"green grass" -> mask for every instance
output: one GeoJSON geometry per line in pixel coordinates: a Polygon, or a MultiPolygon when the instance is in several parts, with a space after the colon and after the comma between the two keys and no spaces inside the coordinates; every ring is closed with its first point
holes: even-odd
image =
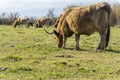
{"type": "MultiPolygon", "coordinates": [[[[81,36],[80,42],[80,46],[82,50],[78,51],[74,50],[75,45],[74,36],[74,35],[70,38],[68,38],[67,43],[66,49],[58,49],[55,41],[53,36],[45,33],[43,28],[33,28],[35,27],[27,28],[14,28],[11,26],[7,26],[1,25],[0,28],[0,80],[120,80],[120,35],[119,37],[120,32],[120,28],[114,27],[116,28],[111,28],[111,36],[109,45],[106,51],[102,52],[97,52],[95,51],[99,43],[99,37],[98,33],[96,33],[90,36],[81,36]]],[[[53,28],[53,27],[49,28],[46,29],[52,32],[53,28]]]]}

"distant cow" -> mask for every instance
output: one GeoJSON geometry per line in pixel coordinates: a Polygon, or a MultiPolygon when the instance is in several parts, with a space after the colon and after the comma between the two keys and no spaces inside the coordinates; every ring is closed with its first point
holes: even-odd
{"type": "Polygon", "coordinates": [[[16,27],[17,26],[21,24],[29,24],[29,18],[18,18],[14,21],[13,25],[15,29],[16,27]]]}
{"type": "MultiPolygon", "coordinates": [[[[97,51],[101,51],[105,49],[108,45],[109,40],[110,36],[110,18],[112,11],[112,10],[109,4],[105,2],[99,2],[101,3],[94,4],[90,6],[82,7],[75,7],[66,9],[62,15],[61,15],[60,19],[58,19],[56,23],[56,27],[53,31],[52,33],[53,33],[57,42],[58,46],[58,48],[65,48],[66,46],[67,37],[71,37],[74,33],[75,35],[76,47],[76,51],[77,50],[81,49],[79,47],[79,43],[80,35],[88,35],[88,36],[92,34],[96,31],[99,33],[100,37],[100,41],[99,45],[97,49],[97,51]]],[[[48,32],[45,30],[48,34],[50,32],[48,32]]]]}
{"type": "Polygon", "coordinates": [[[36,23],[36,28],[43,27],[43,25],[51,26],[50,25],[52,24],[52,20],[49,18],[39,18],[39,20],[38,18],[36,22],[35,25],[36,23]]]}

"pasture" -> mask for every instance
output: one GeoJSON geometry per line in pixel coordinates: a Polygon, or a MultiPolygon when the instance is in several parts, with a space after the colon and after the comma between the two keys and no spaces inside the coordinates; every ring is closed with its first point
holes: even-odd
{"type": "MultiPolygon", "coordinates": [[[[80,39],[80,44],[81,50],[79,51],[74,50],[75,45],[74,36],[74,35],[70,38],[68,38],[66,45],[67,49],[58,49],[55,41],[53,36],[45,33],[43,28],[33,28],[35,27],[27,28],[13,28],[13,26],[8,26],[0,25],[0,80],[120,80],[120,28],[117,27],[111,28],[111,36],[110,40],[109,45],[106,51],[101,52],[97,52],[95,51],[99,43],[99,37],[98,33],[96,33],[90,36],[81,36],[80,39]]],[[[49,27],[51,28],[47,28],[48,31],[52,31],[54,27],[49,27]]]]}

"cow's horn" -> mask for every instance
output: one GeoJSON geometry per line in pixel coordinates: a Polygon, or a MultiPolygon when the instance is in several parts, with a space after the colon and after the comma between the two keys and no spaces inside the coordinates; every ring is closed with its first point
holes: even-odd
{"type": "Polygon", "coordinates": [[[53,32],[48,32],[44,27],[44,31],[49,34],[53,34],[53,32]]]}

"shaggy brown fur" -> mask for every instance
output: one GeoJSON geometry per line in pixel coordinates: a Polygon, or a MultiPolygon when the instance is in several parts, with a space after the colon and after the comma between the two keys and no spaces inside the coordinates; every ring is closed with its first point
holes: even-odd
{"type": "Polygon", "coordinates": [[[110,34],[110,18],[112,10],[109,4],[105,2],[101,2],[101,3],[94,4],[90,6],[82,7],[83,8],[79,7],[70,8],[66,9],[58,21],[57,23],[56,21],[56,27],[55,25],[56,29],[53,32],[56,38],[58,44],[58,48],[62,48],[61,47],[65,48],[67,39],[67,37],[73,36],[71,35],[75,34],[76,47],[76,51],[77,50],[81,49],[79,47],[79,43],[80,35],[90,35],[94,33],[96,30],[99,33],[100,37],[100,43],[97,49],[97,50],[101,50],[100,51],[105,49],[108,45],[110,34]]]}
{"type": "Polygon", "coordinates": [[[15,26],[22,24],[22,23],[26,23],[29,19],[30,18],[18,18],[14,21],[13,25],[15,29],[17,27],[15,26]]]}

